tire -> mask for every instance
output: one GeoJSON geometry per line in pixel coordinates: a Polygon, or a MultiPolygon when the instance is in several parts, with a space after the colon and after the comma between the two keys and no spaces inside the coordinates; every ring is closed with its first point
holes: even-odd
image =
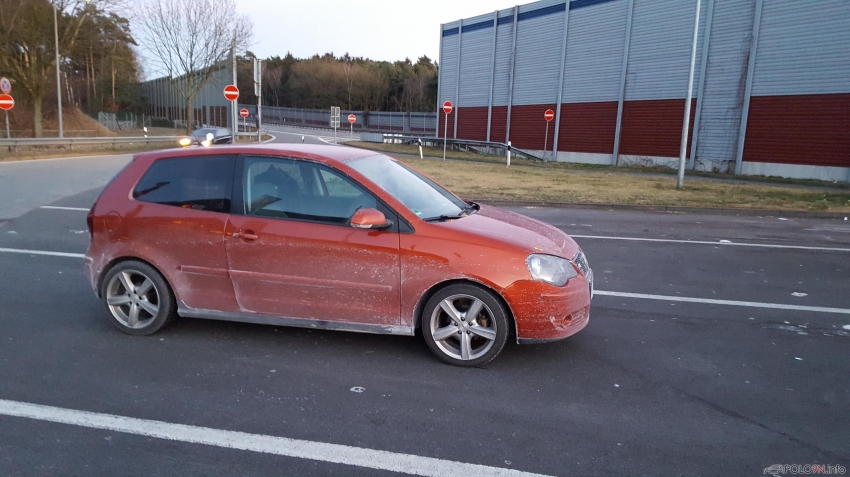
{"type": "Polygon", "coordinates": [[[104,303],[109,311],[110,320],[119,330],[132,335],[149,335],[157,332],[171,322],[176,315],[176,305],[173,293],[163,276],[155,269],[149,265],[139,261],[132,260],[119,263],[110,269],[104,278],[101,293],[104,303]]]}
{"type": "Polygon", "coordinates": [[[420,321],[422,334],[428,346],[440,360],[453,365],[469,367],[481,366],[493,360],[503,350],[509,334],[509,325],[508,310],[493,292],[477,285],[463,283],[450,285],[436,292],[427,303],[423,309],[420,321]],[[468,315],[474,305],[478,310],[475,317],[470,320],[468,315]]]}

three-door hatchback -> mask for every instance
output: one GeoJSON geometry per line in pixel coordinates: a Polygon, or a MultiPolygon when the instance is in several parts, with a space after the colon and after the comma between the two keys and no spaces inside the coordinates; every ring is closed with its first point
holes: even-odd
{"type": "Polygon", "coordinates": [[[344,147],[304,145],[256,145],[248,146],[196,147],[139,154],[105,189],[87,216],[92,239],[84,260],[91,285],[110,311],[110,320],[122,331],[140,336],[155,333],[176,316],[411,336],[419,329],[432,352],[448,363],[466,366],[483,365],[497,356],[511,335],[520,343],[536,343],[567,338],[587,325],[594,279],[583,252],[568,235],[549,225],[515,213],[462,200],[407,165],[380,153],[344,147]]]}

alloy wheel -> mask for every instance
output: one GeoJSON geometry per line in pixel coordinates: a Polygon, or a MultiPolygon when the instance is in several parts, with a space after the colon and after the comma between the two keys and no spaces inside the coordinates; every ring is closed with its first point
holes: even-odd
{"type": "Polygon", "coordinates": [[[464,361],[477,359],[487,353],[493,346],[497,336],[496,321],[490,308],[481,300],[473,296],[465,294],[456,294],[443,299],[434,310],[430,319],[430,332],[437,347],[448,356],[464,361]]]}
{"type": "Polygon", "coordinates": [[[151,278],[138,270],[127,269],[119,272],[112,277],[106,289],[106,302],[112,314],[119,323],[130,329],[142,329],[151,324],[159,312],[160,304],[160,294],[151,278]]]}

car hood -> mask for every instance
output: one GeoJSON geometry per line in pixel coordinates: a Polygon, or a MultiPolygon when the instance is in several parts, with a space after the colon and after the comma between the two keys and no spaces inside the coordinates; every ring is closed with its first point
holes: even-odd
{"type": "Polygon", "coordinates": [[[541,253],[554,255],[570,259],[575,256],[579,248],[573,239],[562,231],[550,225],[526,216],[491,206],[481,205],[479,212],[460,219],[439,223],[447,228],[481,238],[512,244],[523,249],[529,253],[541,253]]]}

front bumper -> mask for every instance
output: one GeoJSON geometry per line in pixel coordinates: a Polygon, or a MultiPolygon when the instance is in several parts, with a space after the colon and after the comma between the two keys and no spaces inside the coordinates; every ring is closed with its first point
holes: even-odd
{"type": "Polygon", "coordinates": [[[569,280],[564,287],[556,287],[539,281],[525,280],[516,282],[504,290],[504,296],[512,310],[517,330],[517,342],[521,344],[530,344],[561,340],[581,331],[588,323],[590,311],[590,304],[593,288],[592,271],[587,274],[587,278],[580,276],[569,280]]]}

